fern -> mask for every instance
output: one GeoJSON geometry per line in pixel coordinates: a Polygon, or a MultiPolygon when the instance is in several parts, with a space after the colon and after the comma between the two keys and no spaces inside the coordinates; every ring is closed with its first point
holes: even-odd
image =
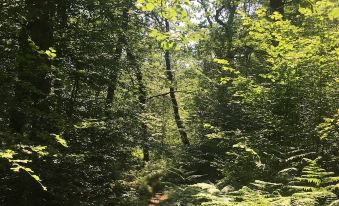
{"type": "Polygon", "coordinates": [[[283,184],[279,183],[268,182],[259,180],[255,180],[255,182],[250,184],[253,188],[254,190],[261,191],[264,193],[267,192],[271,192],[276,191],[282,188],[283,186],[283,184]]]}
{"type": "Polygon", "coordinates": [[[299,191],[310,191],[329,190],[333,190],[330,188],[337,188],[334,185],[338,183],[339,181],[339,176],[334,176],[334,172],[328,172],[324,169],[319,166],[317,162],[318,159],[312,160],[308,159],[304,159],[308,162],[308,165],[303,168],[302,172],[300,177],[295,177],[290,183],[289,189],[290,188],[299,191]]]}
{"type": "Polygon", "coordinates": [[[196,171],[188,171],[182,168],[171,168],[166,170],[167,172],[166,178],[169,182],[185,184],[189,183],[198,182],[196,181],[205,175],[202,175],[196,174],[196,171]]]}
{"type": "Polygon", "coordinates": [[[324,118],[324,121],[317,126],[316,129],[319,135],[321,140],[331,139],[336,139],[339,135],[338,129],[339,127],[339,108],[336,113],[336,114],[332,115],[334,116],[330,118],[324,118]]]}
{"type": "Polygon", "coordinates": [[[294,155],[286,159],[286,162],[292,162],[292,161],[304,158],[308,156],[316,154],[316,152],[307,152],[299,154],[294,154],[297,152],[304,151],[302,150],[298,150],[294,152],[291,153],[294,155]]]}
{"type": "Polygon", "coordinates": [[[311,158],[317,153],[309,151],[305,149],[301,148],[290,147],[285,149],[288,150],[283,152],[282,151],[282,156],[284,168],[277,172],[277,177],[276,181],[286,184],[293,182],[295,179],[299,174],[302,169],[303,165],[303,161],[302,160],[306,158],[311,158]]]}

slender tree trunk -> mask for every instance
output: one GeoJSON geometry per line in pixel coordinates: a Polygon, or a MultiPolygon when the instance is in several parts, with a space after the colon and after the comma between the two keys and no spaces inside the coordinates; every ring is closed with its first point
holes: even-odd
{"type": "Polygon", "coordinates": [[[113,71],[111,71],[110,80],[107,91],[106,102],[107,108],[112,104],[114,99],[116,87],[117,85],[119,70],[119,61],[122,55],[122,51],[123,47],[121,38],[119,38],[115,50],[113,62],[113,71]]]}
{"type": "MultiPolygon", "coordinates": [[[[69,118],[71,118],[73,114],[76,101],[79,89],[80,79],[79,75],[76,72],[74,77],[73,86],[72,88],[70,101],[68,110],[68,114],[67,114],[69,118]]],[[[77,62],[76,65],[76,70],[77,72],[78,70],[79,66],[79,62],[77,62]]]]}
{"type": "Polygon", "coordinates": [[[129,6],[128,6],[124,9],[122,17],[122,31],[119,35],[119,36],[115,50],[113,60],[113,65],[110,77],[110,82],[108,86],[106,100],[106,109],[108,109],[113,102],[117,85],[118,78],[120,70],[119,65],[119,61],[122,55],[124,41],[125,37],[124,36],[127,29],[129,19],[128,16],[128,12],[129,6]]]}
{"type": "Polygon", "coordinates": [[[234,55],[232,51],[233,47],[233,43],[234,29],[233,30],[234,24],[234,20],[236,12],[237,6],[237,4],[232,4],[230,2],[228,6],[229,14],[227,22],[227,28],[228,26],[227,33],[227,39],[228,43],[227,50],[227,58],[231,60],[232,58],[233,60],[234,55]]]}
{"type": "MultiPolygon", "coordinates": [[[[132,67],[133,68],[135,69],[138,87],[139,93],[139,98],[138,96],[141,113],[145,111],[147,95],[146,88],[143,81],[143,77],[140,66],[139,65],[135,57],[128,47],[127,48],[127,56],[128,60],[132,67]]],[[[148,134],[147,126],[146,124],[142,122],[142,131],[141,129],[142,138],[145,142],[144,141],[143,149],[144,161],[148,161],[150,160],[149,147],[147,138],[148,134]]]]}
{"type": "MultiPolygon", "coordinates": [[[[181,140],[184,145],[190,145],[190,144],[186,131],[185,127],[182,121],[180,116],[178,103],[176,97],[175,89],[173,85],[174,81],[174,77],[173,72],[171,67],[171,63],[170,54],[169,50],[166,50],[164,56],[166,64],[166,72],[167,78],[170,83],[170,89],[169,87],[170,92],[170,96],[172,104],[174,115],[175,121],[180,134],[181,140]]],[[[166,28],[166,32],[170,32],[170,28],[168,20],[165,20],[166,28]]]]}
{"type": "Polygon", "coordinates": [[[225,58],[223,54],[226,54],[226,58],[232,63],[234,56],[232,49],[233,49],[234,25],[234,20],[237,8],[239,3],[238,2],[230,1],[226,1],[221,7],[216,10],[216,13],[214,17],[217,23],[221,26],[222,26],[225,32],[225,41],[223,42],[227,43],[226,47],[226,51],[219,54],[218,55],[219,58],[225,58]],[[225,23],[221,18],[221,17],[223,10],[226,10],[228,15],[227,21],[225,23]]]}

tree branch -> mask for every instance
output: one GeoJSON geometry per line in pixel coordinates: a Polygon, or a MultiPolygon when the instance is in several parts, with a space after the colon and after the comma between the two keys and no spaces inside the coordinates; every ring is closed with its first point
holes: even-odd
{"type": "Polygon", "coordinates": [[[223,5],[223,6],[216,10],[215,19],[217,23],[226,28],[227,24],[226,26],[226,22],[225,24],[220,18],[221,12],[225,9],[225,5],[223,5]]]}
{"type": "Polygon", "coordinates": [[[174,90],[176,91],[171,91],[164,93],[148,97],[147,100],[159,97],[165,96],[172,93],[180,93],[178,92],[183,93],[191,93],[193,92],[182,91],[174,90]]]}

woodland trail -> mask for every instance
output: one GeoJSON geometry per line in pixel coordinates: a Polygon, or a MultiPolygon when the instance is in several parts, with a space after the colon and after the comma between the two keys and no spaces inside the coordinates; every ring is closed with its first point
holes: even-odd
{"type": "Polygon", "coordinates": [[[168,196],[164,194],[159,192],[160,193],[155,193],[153,197],[151,198],[149,202],[149,206],[155,206],[159,205],[162,201],[164,201],[168,199],[168,196]]]}

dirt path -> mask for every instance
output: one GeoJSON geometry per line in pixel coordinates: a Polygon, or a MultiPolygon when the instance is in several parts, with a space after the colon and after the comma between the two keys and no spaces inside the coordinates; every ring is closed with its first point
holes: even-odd
{"type": "Polygon", "coordinates": [[[149,202],[149,206],[155,206],[159,205],[162,201],[164,201],[168,199],[168,196],[162,193],[155,193],[155,195],[151,198],[149,202]]]}

